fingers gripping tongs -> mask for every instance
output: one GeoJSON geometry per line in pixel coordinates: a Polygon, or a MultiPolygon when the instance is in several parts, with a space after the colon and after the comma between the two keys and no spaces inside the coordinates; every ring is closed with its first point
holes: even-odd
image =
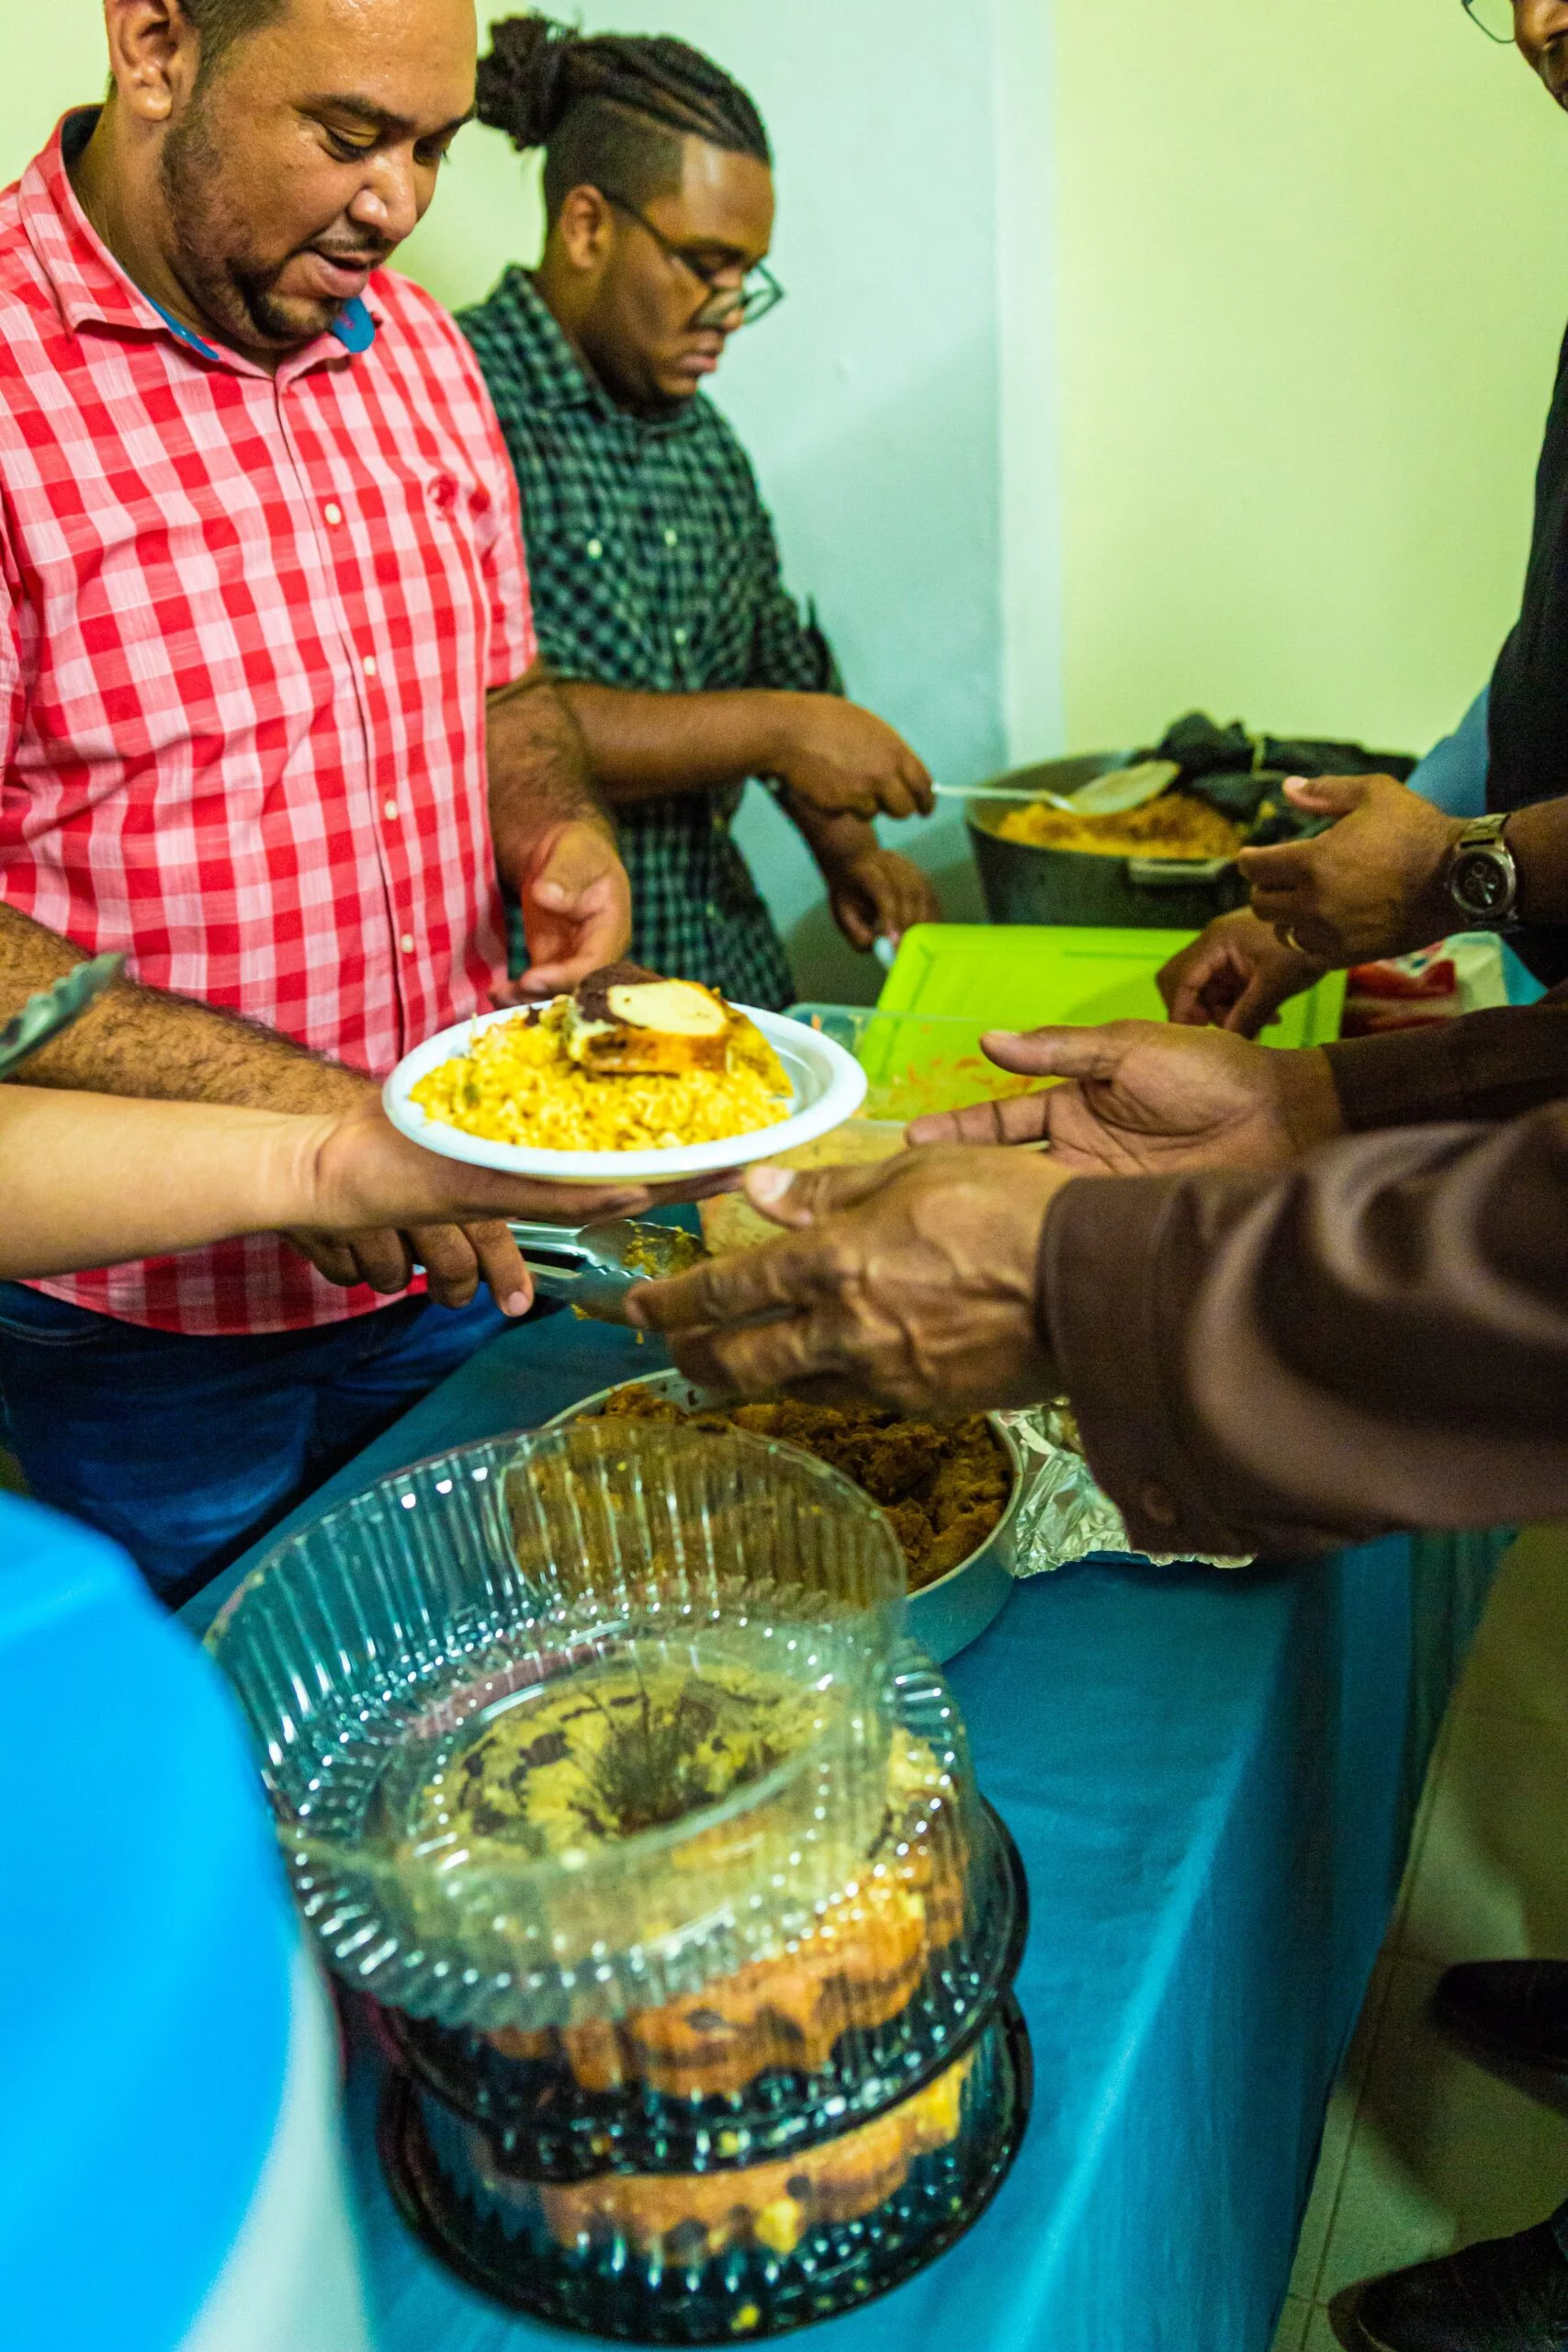
{"type": "Polygon", "coordinates": [[[636,1284],[684,1272],[706,1254],[699,1238],[690,1231],[623,1218],[574,1230],[547,1224],[513,1222],[509,1227],[539,1295],[564,1301],[592,1319],[626,1324],[627,1296],[636,1284]]]}

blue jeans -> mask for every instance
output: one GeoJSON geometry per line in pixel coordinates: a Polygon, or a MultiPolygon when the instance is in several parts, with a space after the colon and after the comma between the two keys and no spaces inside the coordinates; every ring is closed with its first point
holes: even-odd
{"type": "Polygon", "coordinates": [[[181,1605],[300,1499],[507,1325],[487,1293],[459,1312],[410,1299],[334,1326],[257,1336],[202,1338],[148,1329],[84,1310],[15,1283],[0,1283],[0,1396],[6,1434],[35,1497],[117,1538],[170,1608],[181,1605]]]}

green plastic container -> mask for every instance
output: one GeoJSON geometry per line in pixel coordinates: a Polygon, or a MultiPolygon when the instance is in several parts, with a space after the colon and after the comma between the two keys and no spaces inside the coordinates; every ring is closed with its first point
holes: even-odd
{"type": "MultiPolygon", "coordinates": [[[[964,1019],[978,1033],[988,1028],[1025,1029],[1055,1023],[1089,1026],[1127,1018],[1163,1020],[1167,1016],[1155,979],[1163,964],[1198,934],[1189,930],[934,924],[918,926],[906,934],[880,997],[878,1012],[964,1019]]],[[[1345,975],[1340,971],[1288,1001],[1262,1035],[1263,1043],[1293,1047],[1321,1045],[1337,1036],[1345,991],[1345,975]]]]}

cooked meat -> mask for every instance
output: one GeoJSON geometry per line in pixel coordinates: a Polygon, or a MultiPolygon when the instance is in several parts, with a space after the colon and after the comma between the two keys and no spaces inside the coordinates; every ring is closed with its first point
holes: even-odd
{"type": "Polygon", "coordinates": [[[999,1507],[980,1506],[954,1518],[934,1536],[920,1566],[919,1583],[931,1583],[957,1566],[987,1539],[999,1515],[999,1507]]]}
{"type": "Polygon", "coordinates": [[[1008,1458],[983,1414],[943,1425],[907,1419],[888,1408],[868,1404],[832,1408],[788,1398],[691,1410],[636,1382],[614,1392],[603,1408],[606,1416],[667,1424],[682,1421],[710,1430],[732,1427],[797,1446],[841,1472],[882,1506],[906,1554],[910,1590],[920,1589],[966,1559],[990,1534],[1007,1505],[1011,1476],[1008,1458]]]}

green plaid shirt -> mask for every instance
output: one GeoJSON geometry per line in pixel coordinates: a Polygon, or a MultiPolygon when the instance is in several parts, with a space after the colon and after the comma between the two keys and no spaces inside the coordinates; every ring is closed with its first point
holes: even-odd
{"type": "MultiPolygon", "coordinates": [[[[525,270],[513,266],[485,302],[458,314],[493,398],[519,484],[540,652],[561,676],[629,689],[682,695],[743,688],[840,690],[831,654],[812,619],[804,619],[784,587],[775,537],[748,457],[726,419],[699,393],[673,415],[649,420],[620,410],[584,369],[525,270]]],[[[795,996],[784,947],[729,831],[744,787],[644,802],[617,811],[634,907],[633,956],[653,970],[705,983],[739,1001],[779,1010],[795,996]]]]}

